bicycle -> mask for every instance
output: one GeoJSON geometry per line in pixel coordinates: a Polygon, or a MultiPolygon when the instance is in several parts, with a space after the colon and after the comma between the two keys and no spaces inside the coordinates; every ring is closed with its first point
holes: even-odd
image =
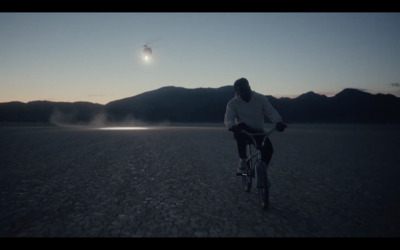
{"type": "Polygon", "coordinates": [[[257,150],[257,152],[253,154],[251,152],[252,144],[249,140],[246,145],[248,153],[248,156],[246,160],[247,169],[242,173],[237,173],[237,176],[241,176],[242,180],[242,184],[245,192],[250,192],[252,184],[252,179],[254,178],[256,182],[256,186],[258,190],[258,198],[260,202],[261,206],[264,210],[268,210],[269,206],[269,190],[271,185],[268,177],[267,164],[262,161],[262,156],[261,149],[264,145],[265,141],[276,129],[275,127],[269,131],[262,133],[250,133],[244,130],[242,130],[239,132],[247,134],[252,141],[254,146],[257,150]],[[258,141],[253,136],[263,136],[261,143],[257,143],[258,141]]]}

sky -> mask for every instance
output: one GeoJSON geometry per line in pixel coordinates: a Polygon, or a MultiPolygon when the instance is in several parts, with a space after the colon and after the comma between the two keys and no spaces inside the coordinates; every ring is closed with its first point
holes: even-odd
{"type": "Polygon", "coordinates": [[[346,88],[354,88],[373,93],[388,93],[400,97],[400,13],[380,12],[367,13],[359,12],[312,12],[308,13],[298,12],[187,12],[120,12],[113,13],[103,12],[44,12],[1,12],[0,17],[0,102],[18,101],[25,102],[41,100],[69,102],[84,101],[103,104],[167,86],[190,88],[217,88],[233,84],[236,79],[243,77],[247,78],[253,90],[266,95],[292,98],[309,91],[331,96],[346,88]],[[154,52],[148,62],[143,59],[144,45],[149,45],[154,52]]]}

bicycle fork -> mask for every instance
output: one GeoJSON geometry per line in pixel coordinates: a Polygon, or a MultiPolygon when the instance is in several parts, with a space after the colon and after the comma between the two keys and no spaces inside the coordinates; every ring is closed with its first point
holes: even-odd
{"type": "Polygon", "coordinates": [[[256,187],[258,188],[262,188],[266,185],[267,181],[267,168],[266,164],[262,161],[262,155],[261,150],[258,150],[257,161],[254,166],[256,183],[256,187]]]}

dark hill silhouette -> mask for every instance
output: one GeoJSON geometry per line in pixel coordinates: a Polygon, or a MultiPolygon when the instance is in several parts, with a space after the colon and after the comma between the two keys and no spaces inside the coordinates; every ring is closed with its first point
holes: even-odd
{"type": "Polygon", "coordinates": [[[91,102],[75,102],[71,103],[65,102],[33,101],[28,103],[16,102],[0,103],[0,122],[36,122],[45,123],[49,122],[58,123],[56,122],[65,123],[88,123],[97,115],[103,112],[103,105],[90,103],[91,102]]]}
{"type": "Polygon", "coordinates": [[[280,112],[287,122],[310,123],[308,122],[349,123],[381,123],[400,122],[400,114],[398,111],[400,107],[400,98],[390,95],[378,94],[374,95],[360,90],[347,88],[332,97],[328,97],[311,92],[309,92],[293,99],[285,98],[278,99],[270,97],[270,101],[280,112]]]}
{"type": "Polygon", "coordinates": [[[380,94],[374,95],[361,91],[353,89],[346,89],[336,95],[331,100],[331,106],[339,108],[332,110],[332,117],[338,120],[341,119],[350,122],[372,122],[379,121],[381,122],[400,121],[399,116],[399,103],[400,99],[392,95],[386,95],[380,94]]]}
{"type": "Polygon", "coordinates": [[[114,121],[120,121],[131,118],[153,122],[221,122],[221,113],[223,117],[225,110],[226,104],[234,94],[234,90],[231,86],[223,87],[217,89],[207,88],[188,89],[169,86],[128,98],[111,102],[105,105],[105,107],[109,120],[114,121]]]}
{"type": "Polygon", "coordinates": [[[308,92],[293,99],[287,98],[283,98],[277,99],[269,95],[268,97],[271,103],[279,112],[286,122],[325,122],[329,117],[329,106],[328,104],[329,98],[324,95],[320,95],[313,92],[308,92]]]}
{"type": "MultiPolygon", "coordinates": [[[[130,97],[113,101],[104,105],[85,102],[76,102],[72,103],[60,102],[36,101],[27,103],[17,102],[0,103],[0,122],[31,122],[76,123],[87,124],[100,115],[109,122],[120,122],[133,119],[148,122],[204,122],[223,123],[223,119],[227,102],[234,96],[234,90],[232,86],[226,86],[218,88],[204,88],[188,89],[180,87],[169,86],[130,97]]],[[[317,94],[311,91],[294,98],[276,98],[268,95],[269,100],[280,113],[285,121],[291,123],[400,123],[400,98],[390,95],[378,94],[374,95],[357,89],[345,89],[333,97],[317,94]]]]}

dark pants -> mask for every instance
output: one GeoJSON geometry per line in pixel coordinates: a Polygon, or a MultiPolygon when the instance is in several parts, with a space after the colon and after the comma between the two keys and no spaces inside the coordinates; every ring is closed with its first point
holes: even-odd
{"type": "MultiPolygon", "coordinates": [[[[239,156],[239,157],[243,159],[247,158],[246,145],[248,141],[252,144],[254,143],[253,142],[249,136],[243,133],[234,133],[234,138],[236,139],[239,156]]],[[[266,138],[264,145],[264,146],[261,150],[262,156],[262,160],[268,165],[272,157],[273,152],[273,148],[269,138],[266,138]]],[[[255,139],[257,143],[261,143],[263,138],[263,136],[255,136],[255,139]]]]}

